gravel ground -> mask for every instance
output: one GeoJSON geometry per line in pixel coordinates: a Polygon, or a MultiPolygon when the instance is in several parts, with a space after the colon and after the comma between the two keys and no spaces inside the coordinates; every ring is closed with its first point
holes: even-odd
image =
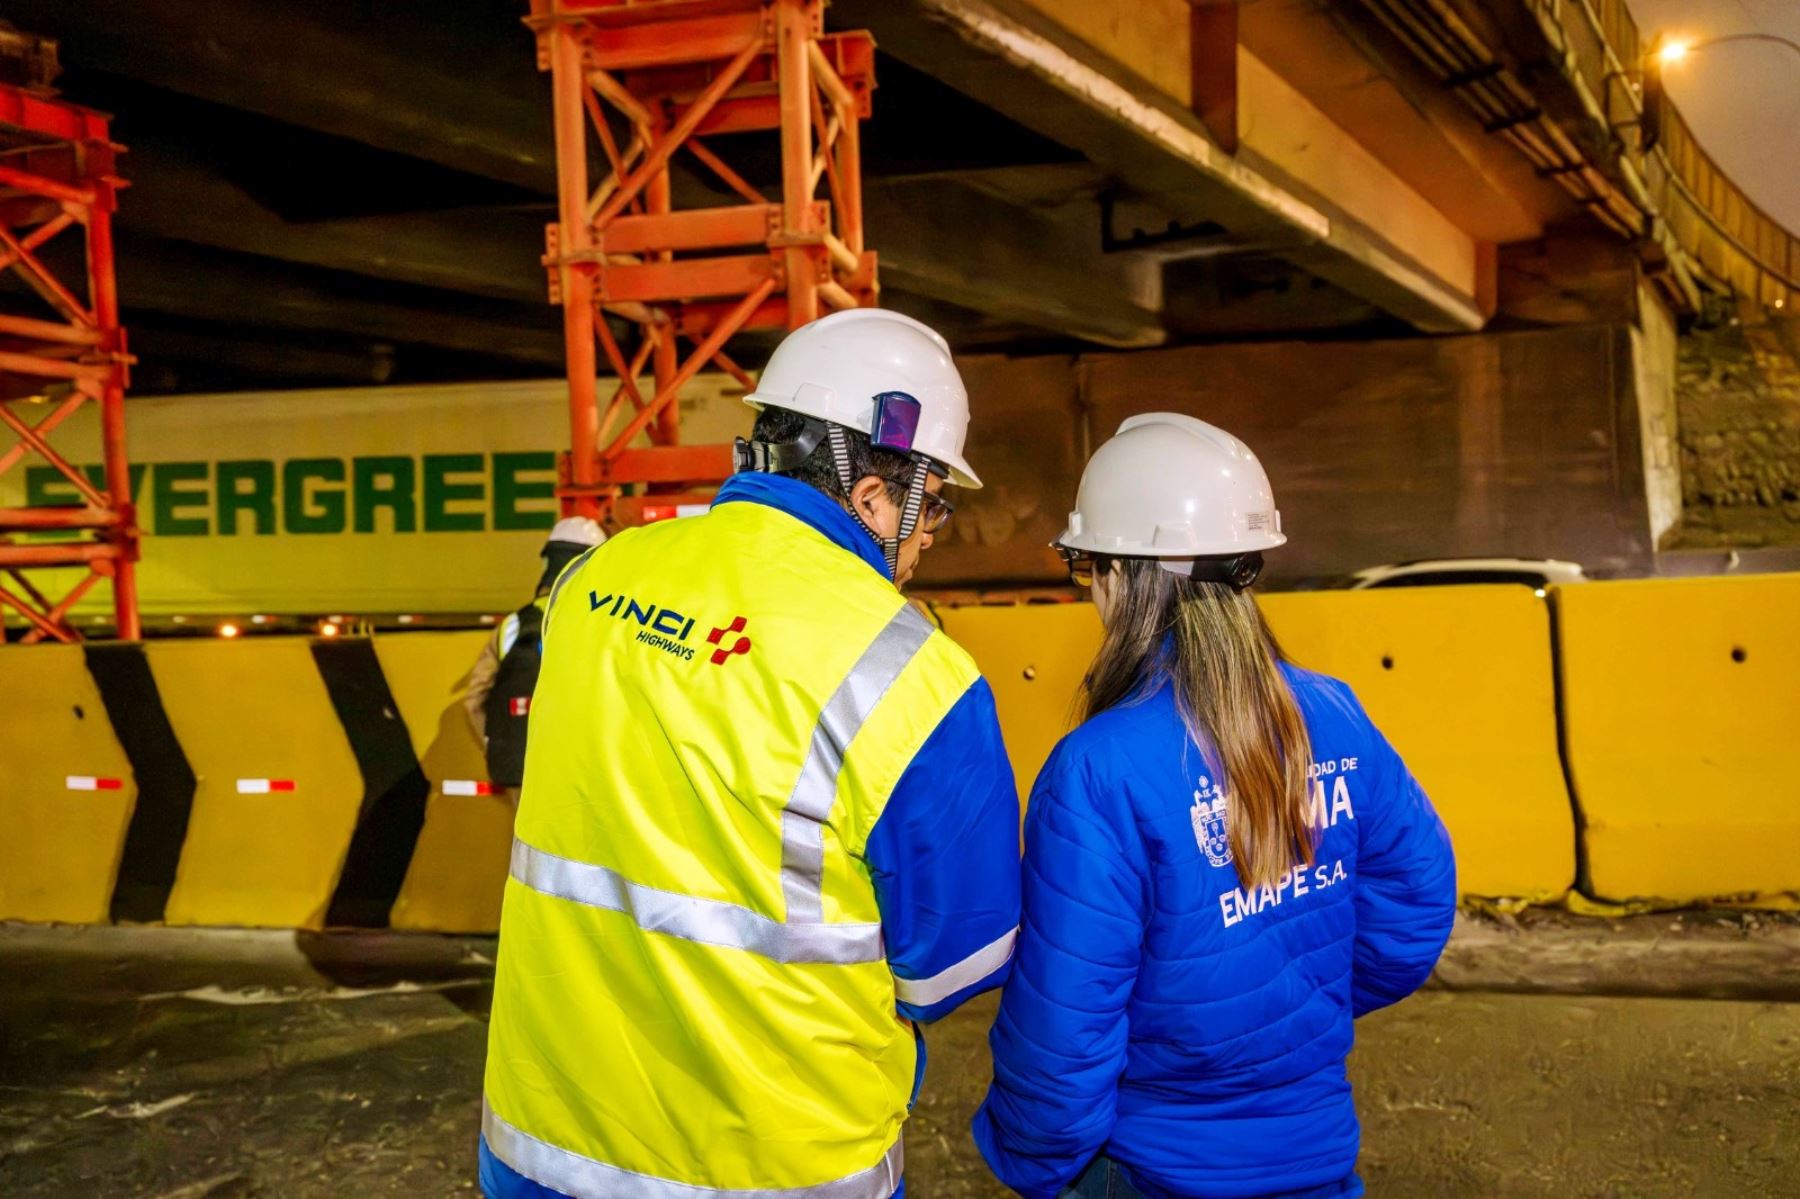
{"type": "MultiPolygon", "coordinates": [[[[0,941],[0,1195],[13,1196],[296,1197],[470,1195],[488,986],[479,969],[397,989],[376,976],[347,987],[237,963],[209,973],[204,962],[135,963],[130,969],[90,958],[60,965],[10,954],[0,941]]],[[[1800,1196],[1800,1004],[1658,997],[1527,994],[1438,989],[1363,1021],[1351,1066],[1365,1128],[1362,1171],[1376,1197],[1800,1196]]],[[[924,1199],[1003,1196],[970,1144],[966,1124],[988,1081],[985,1033],[994,1009],[989,996],[931,1030],[931,1075],[908,1135],[909,1195],[924,1199]]],[[[1523,927],[1508,934],[1547,938],[1544,928],[1523,927]]]]}

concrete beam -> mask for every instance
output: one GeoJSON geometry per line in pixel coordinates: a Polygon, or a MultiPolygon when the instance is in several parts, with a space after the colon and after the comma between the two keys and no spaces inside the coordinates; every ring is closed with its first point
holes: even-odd
{"type": "Polygon", "coordinates": [[[1378,274],[1377,290],[1395,286],[1416,300],[1431,298],[1445,307],[1442,325],[1409,312],[1401,314],[1428,328],[1449,331],[1461,327],[1457,311],[1473,314],[1476,328],[1492,313],[1493,247],[1469,235],[1287,80],[1241,46],[1238,50],[1240,161],[1328,213],[1333,233],[1303,254],[1311,270],[1370,300],[1368,271],[1378,274]]]}
{"type": "MultiPolygon", "coordinates": [[[[316,1],[241,0],[222,10],[204,0],[168,0],[152,20],[127,0],[101,0],[75,7],[24,0],[19,19],[64,37],[69,58],[99,70],[443,165],[548,191],[554,187],[547,92],[536,78],[527,31],[518,28],[517,54],[509,57],[489,39],[453,38],[440,25],[395,15],[358,23],[316,1]],[[479,43],[485,60],[469,78],[470,44],[479,43]]],[[[137,134],[126,166],[135,184],[122,210],[124,228],[245,254],[504,300],[544,302],[542,223],[551,215],[520,208],[425,211],[314,222],[287,222],[168,132],[137,134]]],[[[1003,202],[976,178],[967,187],[869,183],[865,196],[870,239],[896,289],[1104,346],[1154,345],[1162,341],[1150,271],[1099,255],[1099,235],[1003,202]]],[[[692,178],[677,181],[679,195],[695,186],[692,178]]]]}
{"type": "Polygon", "coordinates": [[[1537,325],[1640,324],[1643,272],[1632,248],[1606,231],[1595,227],[1583,231],[1556,230],[1542,238],[1501,247],[1499,257],[1499,313],[1508,319],[1537,325]]]}
{"type": "Polygon", "coordinates": [[[19,26],[60,39],[63,62],[119,76],[554,195],[555,181],[549,85],[535,69],[532,35],[518,21],[497,20],[491,36],[470,36],[468,14],[496,6],[464,8],[451,19],[426,5],[346,5],[329,0],[160,0],[153,8],[136,0],[12,0],[5,15],[19,26]]]}
{"type": "MultiPolygon", "coordinates": [[[[1108,346],[1127,348],[1161,345],[1167,337],[1160,315],[1160,271],[1154,262],[1134,256],[1102,254],[1097,208],[1079,204],[1059,216],[1035,212],[995,198],[1000,183],[985,186],[979,174],[966,179],[868,180],[864,187],[865,220],[871,244],[878,248],[882,283],[931,299],[961,306],[993,317],[1108,346]]],[[[1016,182],[1016,168],[1007,179],[1016,182]]]]}
{"type": "MultiPolygon", "coordinates": [[[[1327,269],[1343,254],[1360,255],[1359,241],[1400,261],[1400,270],[1418,269],[1435,284],[1490,311],[1491,271],[1477,238],[1455,220],[1456,208],[1440,206],[1414,186],[1413,179],[1434,173],[1411,159],[1395,165],[1370,150],[1331,110],[1307,97],[1303,79],[1290,79],[1241,42],[1237,23],[1208,17],[1212,5],[1195,5],[1189,0],[1119,0],[1100,7],[1083,0],[1007,0],[1022,12],[1041,16],[1104,56],[1113,69],[1144,81],[1151,95],[1172,102],[1178,112],[1195,112],[1217,146],[1252,171],[1322,211],[1333,221],[1335,245],[1327,269]],[[1223,107],[1229,107],[1228,136],[1221,138],[1215,128],[1220,122],[1223,107]],[[1341,235],[1348,228],[1358,239],[1341,235]]],[[[1382,68],[1346,46],[1338,50],[1357,73],[1360,96],[1382,68]]],[[[1296,31],[1295,36],[1316,46],[1324,40],[1319,28],[1296,31]]]]}
{"type": "Polygon", "coordinates": [[[124,321],[129,328],[136,312],[155,313],[231,326],[314,335],[323,333],[426,346],[503,358],[556,373],[563,368],[563,347],[560,314],[549,305],[516,305],[397,285],[374,285],[330,272],[306,270],[243,255],[229,254],[152,238],[121,239],[117,271],[124,321]]]}
{"type": "Polygon", "coordinates": [[[1358,5],[1322,5],[1316,0],[1260,0],[1254,5],[1240,6],[1242,45],[1287,81],[1469,235],[1500,244],[1533,238],[1579,211],[1566,192],[1537,173],[1533,164],[1505,139],[1489,132],[1457,95],[1425,70],[1413,51],[1358,5]]]}
{"type": "Polygon", "coordinates": [[[322,385],[380,384],[390,381],[396,366],[393,348],[369,344],[321,345],[316,338],[250,337],[240,329],[200,329],[139,320],[130,329],[130,346],[137,361],[132,374],[132,393],[138,395],[197,390],[185,381],[198,377],[212,379],[221,375],[254,380],[278,379],[291,386],[304,383],[322,385]]]}
{"type": "Polygon", "coordinates": [[[1358,300],[1322,278],[1298,270],[1285,261],[1258,256],[1235,258],[1204,258],[1169,263],[1165,280],[1165,322],[1178,339],[1215,341],[1268,336],[1272,331],[1291,336],[1358,329],[1392,337],[1405,334],[1405,324],[1365,301],[1358,300]]]}
{"type": "MultiPolygon", "coordinates": [[[[881,253],[884,282],[898,290],[1101,345],[1123,347],[1161,344],[1165,337],[1156,315],[1156,274],[1151,264],[1102,254],[1092,195],[1071,194],[1063,205],[1066,215],[1028,211],[1003,196],[1037,193],[1035,177],[1066,190],[1089,173],[1063,166],[942,175],[865,183],[865,218],[871,242],[881,253]]],[[[529,209],[468,209],[292,223],[267,210],[240,187],[188,159],[178,147],[141,139],[133,152],[134,186],[121,221],[126,229],[271,259],[524,303],[547,303],[542,267],[543,222],[554,213],[529,209]]],[[[715,197],[682,187],[683,201],[713,202],[715,197]]]]}
{"type": "Polygon", "coordinates": [[[554,207],[476,208],[378,215],[336,220],[296,222],[283,219],[234,182],[194,159],[191,151],[161,137],[138,136],[132,145],[128,166],[132,185],[120,208],[121,228],[267,258],[509,301],[547,303],[546,278],[539,260],[544,251],[544,224],[554,217],[554,207]]]}
{"type": "Polygon", "coordinates": [[[917,0],[903,5],[881,0],[838,0],[833,11],[839,25],[868,25],[886,50],[1032,129],[1076,149],[1182,220],[1213,220],[1245,239],[1283,247],[1290,259],[1425,330],[1448,331],[1478,329],[1487,315],[1480,288],[1458,287],[1318,194],[1303,197],[1295,181],[1225,152],[1181,103],[1039,11],[1033,0],[917,0]]]}

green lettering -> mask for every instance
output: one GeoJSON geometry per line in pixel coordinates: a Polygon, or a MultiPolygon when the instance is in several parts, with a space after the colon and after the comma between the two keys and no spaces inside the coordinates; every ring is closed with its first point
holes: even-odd
{"type": "Polygon", "coordinates": [[[423,460],[423,490],[424,528],[426,532],[482,531],[484,527],[483,513],[479,511],[450,512],[447,505],[456,501],[482,501],[486,489],[481,481],[453,482],[447,477],[452,474],[480,473],[484,463],[480,454],[451,454],[447,455],[426,455],[423,460]]]}
{"type": "Polygon", "coordinates": [[[285,531],[295,534],[339,534],[345,531],[346,503],[342,488],[321,489],[308,493],[307,483],[312,482],[343,484],[346,476],[344,461],[333,458],[291,459],[283,463],[283,520],[285,531]]]}
{"type": "MultiPolygon", "coordinates": [[[[25,467],[25,507],[46,507],[83,506],[86,501],[62,473],[52,466],[38,464],[25,467]]],[[[95,490],[105,496],[107,489],[104,465],[88,464],[79,469],[95,490]]],[[[142,463],[134,463],[128,466],[133,503],[141,498],[143,480],[148,467],[142,463]]]]}
{"type": "Polygon", "coordinates": [[[238,517],[241,512],[252,513],[255,535],[272,535],[276,530],[275,495],[275,466],[271,460],[235,460],[217,462],[215,469],[215,486],[218,533],[229,536],[238,534],[238,517]]]}
{"type": "Polygon", "coordinates": [[[392,532],[410,533],[416,530],[415,485],[415,464],[413,458],[398,456],[357,457],[353,461],[354,531],[360,533],[376,532],[376,509],[387,508],[392,512],[392,532]]]}
{"type": "Polygon", "coordinates": [[[493,528],[498,531],[513,530],[548,530],[555,524],[556,513],[553,505],[521,509],[520,501],[553,499],[555,492],[554,474],[556,461],[552,451],[497,453],[492,455],[494,506],[493,528]],[[518,476],[527,472],[548,473],[550,478],[523,480],[518,476]]]}
{"type": "Polygon", "coordinates": [[[82,506],[83,499],[70,482],[54,467],[47,465],[28,465],[25,470],[25,506],[30,508],[45,507],[82,506]]]}
{"type": "Polygon", "coordinates": [[[201,462],[166,462],[154,464],[152,471],[152,503],[154,530],[157,535],[176,536],[204,536],[210,531],[205,515],[196,517],[179,515],[184,510],[208,506],[209,497],[204,487],[198,489],[182,487],[178,484],[197,482],[204,484],[208,476],[208,465],[201,462]]]}
{"type": "MultiPolygon", "coordinates": [[[[134,504],[141,501],[143,480],[148,467],[143,463],[131,463],[128,468],[131,497],[134,504]]],[[[108,490],[104,464],[89,464],[82,468],[91,485],[103,494],[108,490]]]]}

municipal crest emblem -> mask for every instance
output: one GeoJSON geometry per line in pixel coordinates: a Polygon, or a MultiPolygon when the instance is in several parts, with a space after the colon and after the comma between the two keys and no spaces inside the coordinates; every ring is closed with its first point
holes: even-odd
{"type": "Polygon", "coordinates": [[[1220,787],[1202,775],[1193,794],[1194,801],[1190,814],[1197,843],[1213,866],[1220,867],[1232,865],[1233,857],[1229,838],[1227,800],[1220,787]]]}

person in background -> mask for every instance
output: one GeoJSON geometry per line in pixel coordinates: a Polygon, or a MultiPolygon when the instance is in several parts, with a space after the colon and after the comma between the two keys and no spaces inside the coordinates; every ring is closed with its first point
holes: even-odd
{"type": "Polygon", "coordinates": [[[899,592],[951,512],[944,485],[980,486],[964,457],[969,398],[942,337],[896,313],[862,308],[832,314],[792,332],[776,350],[748,401],[760,410],[751,440],[737,444],[737,469],[706,514],[625,530],[560,577],[546,605],[543,658],[502,920],[486,1070],[478,1175],[486,1195],[888,1199],[902,1191],[902,1129],[924,1072],[918,1029],[1006,978],[1018,917],[1018,802],[991,691],[967,655],[899,592]]]}
{"type": "Polygon", "coordinates": [[[568,565],[606,540],[599,523],[588,517],[566,517],[555,523],[539,555],[546,561],[531,602],[505,617],[485,644],[470,674],[463,705],[477,740],[485,751],[489,781],[516,805],[522,781],[529,710],[541,660],[541,625],[545,605],[555,580],[568,565]]]}
{"type": "Polygon", "coordinates": [[[1076,584],[1091,587],[1105,639],[1084,680],[1085,721],[1054,749],[1027,807],[1023,917],[1015,965],[990,1036],[995,1078],[974,1122],[975,1140],[999,1180],[1031,1199],[1358,1196],[1359,1130],[1346,1069],[1355,1018],[1405,998],[1429,976],[1450,932],[1457,896],[1452,844],[1427,797],[1346,684],[1286,661],[1250,592],[1266,552],[1286,542],[1266,477],[1251,450],[1228,433],[1189,416],[1155,413],[1129,418],[1088,464],[1060,548],[1076,584]]]}

